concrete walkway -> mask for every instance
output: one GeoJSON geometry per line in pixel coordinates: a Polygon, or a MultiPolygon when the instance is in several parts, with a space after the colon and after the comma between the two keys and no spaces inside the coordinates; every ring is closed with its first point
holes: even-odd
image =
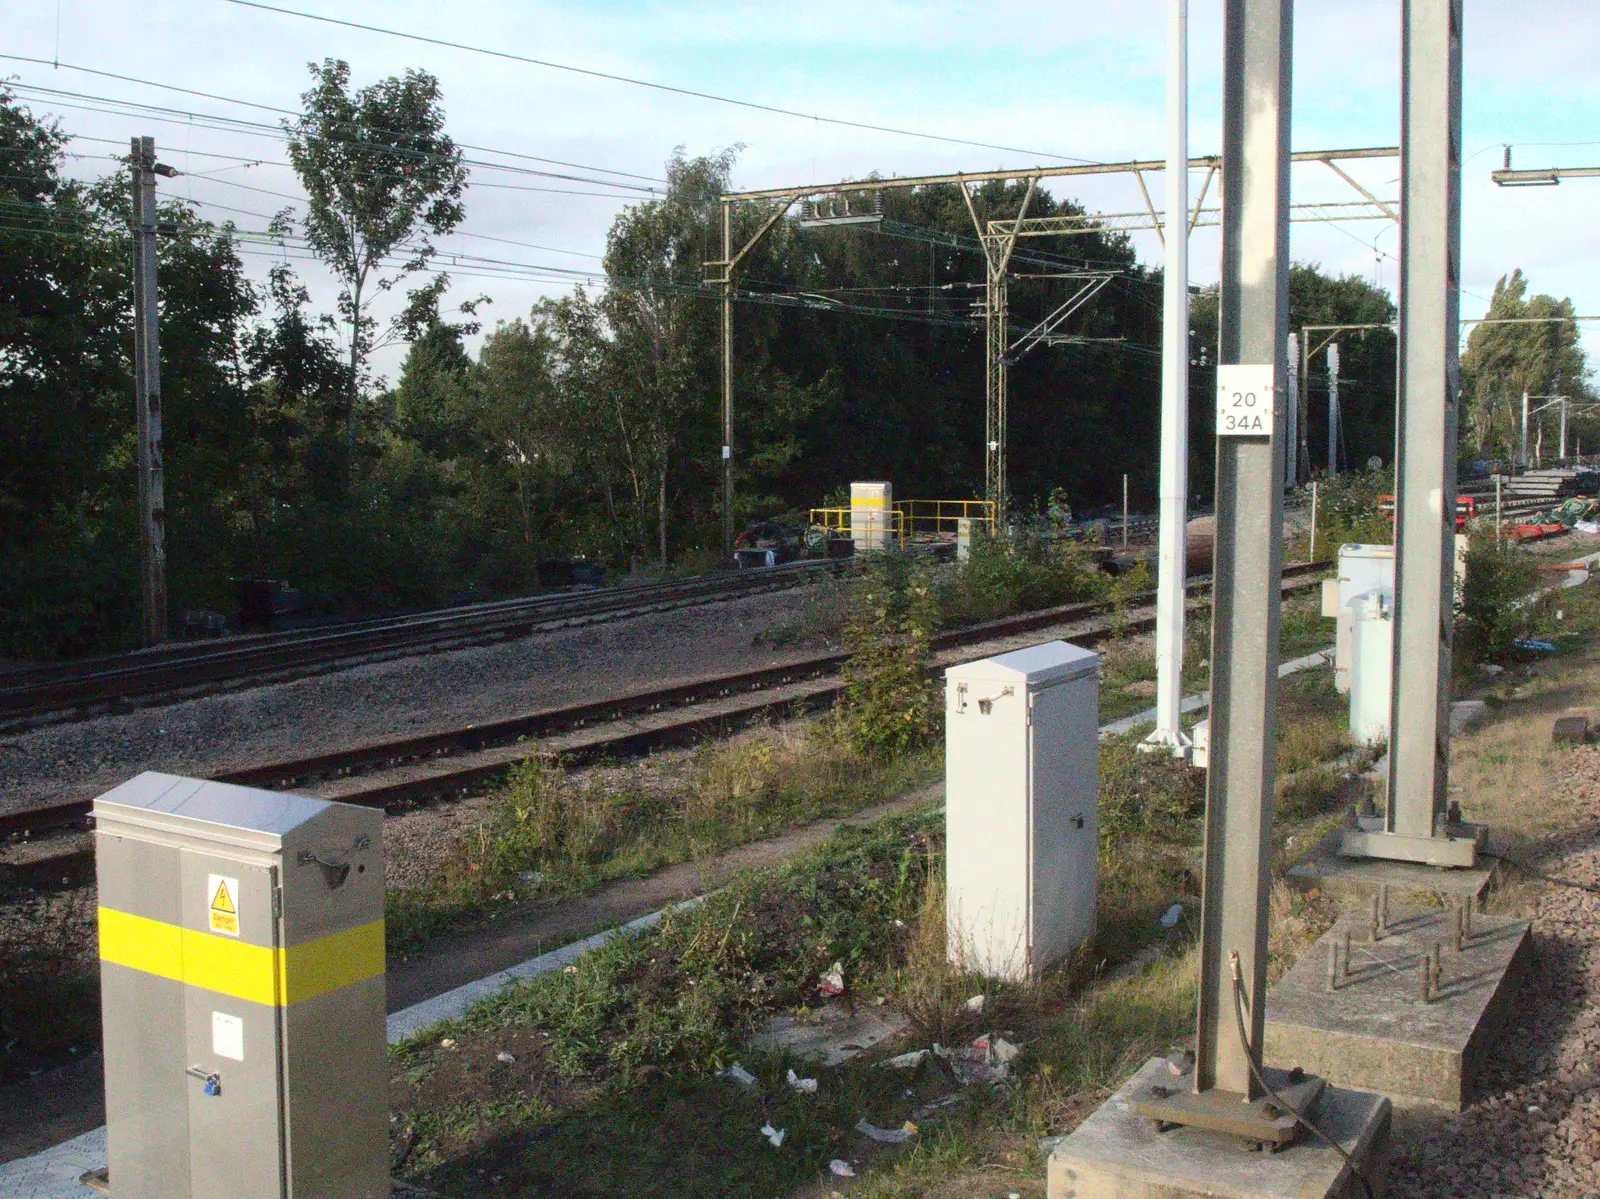
{"type": "MultiPolygon", "coordinates": [[[[1156,708],[1152,708],[1101,726],[1099,732],[1101,739],[1126,734],[1142,724],[1153,724],[1156,718],[1156,708]]],[[[1280,664],[1278,675],[1280,679],[1310,669],[1332,663],[1334,649],[1330,648],[1280,664]]],[[[1180,702],[1180,713],[1187,714],[1209,708],[1209,692],[1184,696],[1180,702]]]]}

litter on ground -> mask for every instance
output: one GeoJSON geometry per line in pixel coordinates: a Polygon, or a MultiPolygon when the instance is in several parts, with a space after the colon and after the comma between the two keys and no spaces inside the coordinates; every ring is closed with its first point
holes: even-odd
{"type": "Polygon", "coordinates": [[[871,1124],[863,1118],[858,1120],[855,1129],[875,1142],[887,1144],[895,1144],[904,1143],[917,1134],[917,1126],[909,1121],[897,1129],[887,1129],[871,1124]]]}
{"type": "Polygon", "coordinates": [[[821,977],[818,983],[818,990],[823,996],[831,997],[843,994],[845,987],[842,962],[837,960],[821,977]]]}
{"type": "Polygon", "coordinates": [[[921,1065],[928,1056],[930,1051],[925,1048],[896,1055],[879,1064],[885,1067],[904,1070],[913,1069],[921,1065]]]}

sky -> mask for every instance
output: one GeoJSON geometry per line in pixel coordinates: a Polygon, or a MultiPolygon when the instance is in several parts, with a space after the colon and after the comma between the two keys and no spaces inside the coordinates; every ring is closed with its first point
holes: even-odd
{"type": "MultiPolygon", "coordinates": [[[[611,220],[657,178],[676,146],[693,156],[740,144],[734,186],[756,188],[863,177],[1006,169],[1080,159],[1100,162],[1164,157],[1166,3],[1162,0],[963,3],[815,0],[799,5],[677,0],[523,0],[368,3],[268,0],[288,8],[797,111],[1005,147],[995,149],[873,131],[721,103],[212,0],[150,0],[138,7],[93,0],[0,0],[0,78],[77,96],[20,91],[19,98],[79,136],[67,169],[86,178],[114,170],[131,134],[154,136],[160,158],[185,174],[160,183],[164,193],[200,201],[202,215],[253,230],[300,192],[280,141],[174,114],[104,112],[106,98],[275,124],[280,115],[228,101],[295,110],[312,60],[345,58],[357,85],[417,67],[441,81],[449,132],[475,159],[608,181],[604,185],[475,167],[461,230],[438,243],[445,250],[579,272],[595,272],[611,220]],[[188,96],[130,80],[187,88],[226,99],[188,96]],[[579,163],[581,171],[512,155],[579,163]]],[[[1600,6],[1580,0],[1468,1],[1465,21],[1462,316],[1482,316],[1497,278],[1521,266],[1535,291],[1571,297],[1581,314],[1600,314],[1600,179],[1527,189],[1498,189],[1488,178],[1511,143],[1516,167],[1600,164],[1600,75],[1591,64],[1600,36],[1600,6]]],[[[1293,76],[1293,145],[1296,151],[1398,144],[1399,0],[1322,0],[1297,6],[1293,76]]],[[[1294,224],[1291,256],[1394,288],[1398,231],[1385,222],[1294,224]]],[[[1222,0],[1192,0],[1190,11],[1190,152],[1215,153],[1220,142],[1222,0]]],[[[539,297],[566,292],[572,277],[552,269],[545,280],[482,279],[455,267],[458,297],[489,294],[488,322],[522,316],[539,297]]],[[[1095,211],[1127,212],[1143,205],[1134,179],[1055,180],[1050,189],[1095,211]]],[[[1325,166],[1296,166],[1293,198],[1312,202],[1357,198],[1325,166]]],[[[1215,281],[1220,243],[1217,230],[1198,229],[1190,245],[1193,282],[1215,281]]],[[[1353,163],[1350,173],[1385,200],[1398,195],[1396,161],[1353,163]]],[[[332,310],[335,286],[316,264],[299,263],[317,306],[332,310]]],[[[1139,233],[1134,242],[1142,260],[1160,263],[1155,233],[1139,233]]],[[[257,278],[271,265],[264,250],[246,259],[257,278]]],[[[1585,328],[1586,348],[1600,351],[1600,321],[1585,328]]],[[[402,349],[394,347],[377,364],[392,377],[402,349]]],[[[1160,174],[1148,177],[1159,206],[1160,174]]]]}

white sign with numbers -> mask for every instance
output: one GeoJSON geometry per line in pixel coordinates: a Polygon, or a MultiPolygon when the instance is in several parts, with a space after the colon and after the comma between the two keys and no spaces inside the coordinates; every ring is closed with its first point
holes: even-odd
{"type": "Polygon", "coordinates": [[[1217,381],[1216,435],[1233,437],[1270,436],[1273,430],[1274,412],[1275,369],[1273,365],[1235,364],[1218,366],[1217,381]]]}

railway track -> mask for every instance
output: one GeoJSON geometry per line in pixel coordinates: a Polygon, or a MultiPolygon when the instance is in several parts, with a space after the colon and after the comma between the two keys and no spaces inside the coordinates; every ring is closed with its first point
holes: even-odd
{"type": "Polygon", "coordinates": [[[152,650],[0,672],[0,734],[136,707],[171,703],[201,695],[283,681],[398,657],[439,652],[526,636],[533,632],[594,623],[751,596],[801,586],[849,569],[849,560],[790,563],[776,567],[625,588],[542,596],[457,607],[406,616],[352,621],[322,628],[172,645],[152,650]]]}
{"type": "MultiPolygon", "coordinates": [[[[844,687],[839,675],[847,654],[822,653],[781,666],[704,679],[573,706],[543,710],[464,728],[379,742],[297,760],[258,765],[212,776],[220,781],[393,810],[424,801],[456,797],[489,784],[532,755],[553,755],[570,765],[693,743],[710,734],[723,734],[775,716],[814,710],[830,705],[844,687]]],[[[1076,625],[1069,634],[1076,643],[1093,646],[1117,636],[1149,632],[1155,625],[1152,592],[1133,598],[1134,609],[1115,614],[1109,601],[1071,604],[952,630],[933,639],[936,668],[954,664],[976,646],[997,653],[1006,641],[1041,629],[1076,625]]],[[[92,805],[92,796],[43,808],[0,814],[0,841],[84,828],[92,805]]],[[[1284,595],[1314,583],[1324,563],[1285,566],[1284,595]]],[[[1207,589],[1207,580],[1191,583],[1193,592],[1207,589]]],[[[49,871],[63,859],[51,856],[49,871]]]]}

